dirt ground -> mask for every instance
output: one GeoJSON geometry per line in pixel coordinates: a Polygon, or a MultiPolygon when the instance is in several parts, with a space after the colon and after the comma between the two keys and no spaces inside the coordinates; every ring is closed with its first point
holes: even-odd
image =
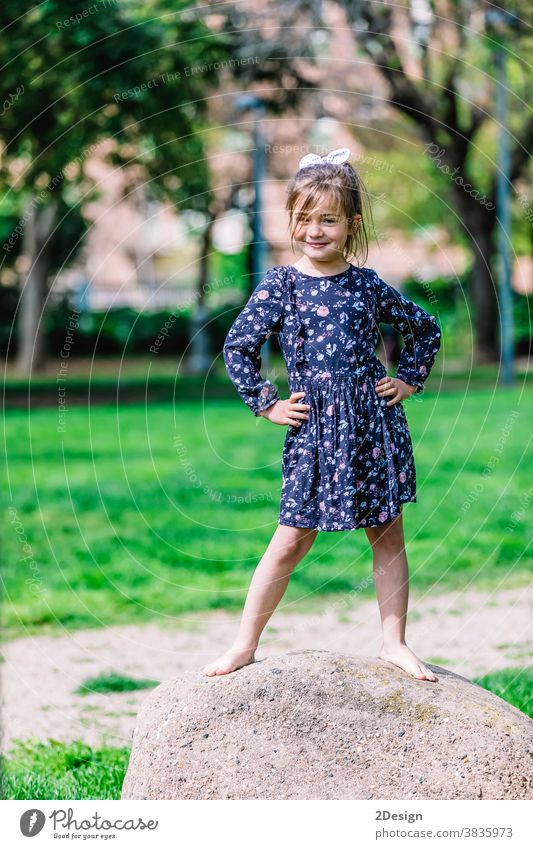
{"type": "MultiPolygon", "coordinates": [[[[2,688],[3,751],[8,751],[14,738],[50,738],[64,742],[79,739],[93,745],[129,746],[139,705],[150,690],[79,696],[73,692],[85,679],[112,671],[127,676],[162,681],[179,676],[180,671],[200,669],[232,643],[241,616],[218,611],[182,618],[178,627],[164,627],[160,623],[68,632],[61,636],[21,638],[3,645],[2,688]]],[[[406,641],[424,661],[436,664],[469,678],[508,667],[524,667],[533,665],[533,585],[486,594],[470,591],[417,597],[412,591],[406,641]]],[[[301,649],[320,649],[362,656],[377,656],[380,648],[379,610],[374,600],[356,601],[350,608],[343,602],[325,601],[316,613],[288,613],[276,611],[263,635],[256,658],[301,649]]]]}

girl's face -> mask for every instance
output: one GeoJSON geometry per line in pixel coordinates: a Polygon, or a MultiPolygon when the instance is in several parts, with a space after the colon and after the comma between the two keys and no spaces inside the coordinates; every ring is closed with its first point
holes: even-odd
{"type": "Polygon", "coordinates": [[[326,200],[319,203],[315,210],[300,214],[298,205],[293,212],[293,220],[295,224],[294,238],[303,254],[315,262],[332,263],[344,259],[343,250],[349,234],[355,230],[361,220],[361,215],[356,215],[353,220],[353,225],[340,210],[335,211],[330,203],[326,200]]]}

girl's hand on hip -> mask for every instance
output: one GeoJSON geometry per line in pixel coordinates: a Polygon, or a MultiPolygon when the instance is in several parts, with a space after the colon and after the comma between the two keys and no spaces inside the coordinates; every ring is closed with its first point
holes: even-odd
{"type": "Polygon", "coordinates": [[[310,410],[310,405],[299,402],[297,399],[305,396],[305,392],[292,393],[288,400],[279,400],[265,410],[260,414],[274,424],[285,425],[300,426],[303,420],[309,420],[309,415],[305,412],[310,410]]]}
{"type": "Polygon", "coordinates": [[[389,407],[407,398],[417,391],[417,387],[406,383],[398,378],[385,376],[376,383],[376,392],[381,397],[392,396],[387,403],[389,407]]]}

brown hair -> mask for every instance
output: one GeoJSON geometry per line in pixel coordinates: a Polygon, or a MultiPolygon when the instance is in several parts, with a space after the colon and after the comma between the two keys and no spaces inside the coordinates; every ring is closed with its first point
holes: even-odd
{"type": "Polygon", "coordinates": [[[324,162],[301,168],[289,182],[287,190],[286,210],[289,214],[290,224],[291,247],[293,247],[294,235],[297,224],[293,217],[294,210],[299,200],[303,198],[304,202],[299,212],[306,213],[315,206],[315,202],[326,197],[331,198],[335,212],[342,211],[348,220],[353,221],[354,216],[360,214],[362,218],[354,233],[349,233],[343,251],[345,260],[352,256],[358,257],[359,252],[361,252],[363,266],[368,258],[368,238],[363,211],[363,206],[367,207],[368,217],[372,220],[371,208],[368,193],[358,172],[347,162],[340,164],[324,162]]]}

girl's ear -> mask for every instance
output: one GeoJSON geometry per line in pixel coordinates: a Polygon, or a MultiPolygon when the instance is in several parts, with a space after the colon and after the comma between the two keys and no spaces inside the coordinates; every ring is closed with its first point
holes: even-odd
{"type": "Polygon", "coordinates": [[[349,229],[355,232],[360,225],[362,218],[363,217],[359,214],[356,215],[352,217],[354,218],[348,218],[347,220],[349,229]]]}

